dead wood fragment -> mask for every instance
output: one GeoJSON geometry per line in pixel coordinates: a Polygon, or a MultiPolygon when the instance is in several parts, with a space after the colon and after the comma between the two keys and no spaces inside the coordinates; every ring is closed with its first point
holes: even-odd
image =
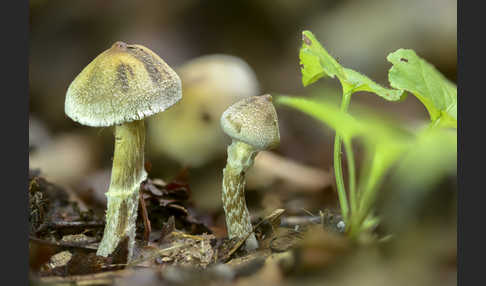
{"type": "Polygon", "coordinates": [[[186,234],[182,232],[178,231],[172,231],[171,234],[172,235],[177,237],[188,238],[195,240],[197,240],[202,241],[206,239],[200,236],[187,234],[186,234]]]}
{"type": "Polygon", "coordinates": [[[61,241],[63,240],[57,241],[51,241],[38,238],[34,237],[30,236],[32,237],[29,237],[29,241],[35,243],[53,246],[63,248],[79,248],[92,250],[96,250],[98,246],[94,245],[86,244],[81,244],[68,241],[61,241]]]}
{"type": "Polygon", "coordinates": [[[318,224],[321,222],[321,218],[317,216],[289,216],[282,218],[281,227],[289,227],[293,228],[296,226],[303,226],[313,224],[318,224]]]}
{"type": "Polygon", "coordinates": [[[54,276],[42,277],[38,278],[39,282],[44,283],[51,285],[58,285],[62,284],[77,285],[81,286],[82,285],[111,285],[115,278],[125,277],[134,273],[136,271],[133,269],[129,269],[109,271],[99,273],[82,275],[74,275],[63,277],[54,276]]]}
{"type": "Polygon", "coordinates": [[[140,211],[142,215],[142,218],[144,226],[144,242],[148,243],[151,231],[151,226],[150,221],[148,217],[147,209],[146,208],[145,201],[143,198],[142,192],[142,188],[140,186],[139,193],[139,197],[140,211]]]}
{"type": "Polygon", "coordinates": [[[96,255],[95,250],[89,251],[77,248],[70,248],[70,250],[65,250],[57,253],[50,257],[49,261],[42,266],[38,274],[41,276],[58,276],[81,275],[102,272],[109,270],[119,269],[123,267],[116,266],[112,266],[117,257],[104,258],[96,255]]]}
{"type": "Polygon", "coordinates": [[[52,269],[57,267],[61,267],[67,265],[67,264],[72,258],[72,253],[68,251],[63,251],[51,256],[50,260],[48,264],[48,267],[52,269]]]}
{"type": "Polygon", "coordinates": [[[92,237],[86,236],[85,234],[81,233],[82,234],[67,235],[63,236],[61,240],[61,241],[77,245],[87,245],[95,242],[99,242],[99,239],[92,237]]]}
{"type": "Polygon", "coordinates": [[[70,228],[76,229],[81,231],[87,229],[85,228],[94,227],[104,227],[105,223],[104,221],[51,221],[41,224],[35,232],[38,233],[45,231],[49,229],[53,230],[57,230],[61,229],[70,228]]]}
{"type": "Polygon", "coordinates": [[[219,262],[224,263],[226,263],[231,257],[243,244],[250,235],[261,225],[266,222],[269,222],[272,226],[275,225],[279,225],[280,223],[280,218],[285,211],[284,209],[277,209],[267,216],[254,226],[252,232],[248,233],[245,237],[236,242],[236,243],[233,247],[219,262]],[[278,224],[276,223],[278,220],[278,224]]]}

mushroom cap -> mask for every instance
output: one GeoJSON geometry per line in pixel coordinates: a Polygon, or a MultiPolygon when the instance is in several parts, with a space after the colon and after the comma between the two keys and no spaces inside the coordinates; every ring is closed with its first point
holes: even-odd
{"type": "Polygon", "coordinates": [[[178,73],[183,81],[183,90],[188,89],[197,88],[197,97],[203,100],[208,100],[205,98],[211,98],[218,97],[222,100],[228,102],[228,98],[232,100],[231,103],[224,107],[220,112],[218,116],[231,104],[244,97],[258,95],[259,85],[255,73],[251,67],[242,59],[235,56],[223,54],[210,54],[198,57],[188,61],[176,69],[178,73]]]}
{"type": "Polygon", "coordinates": [[[96,127],[116,125],[142,119],[165,110],[179,101],[182,97],[181,81],[178,75],[157,55],[146,47],[139,45],[131,45],[118,41],[88,64],[73,81],[67,89],[65,104],[65,113],[73,120],[85,125],[96,127]]]}
{"type": "Polygon", "coordinates": [[[199,167],[217,158],[223,157],[230,139],[222,132],[220,125],[220,118],[223,112],[232,104],[243,98],[258,95],[258,83],[255,72],[243,59],[234,56],[222,54],[210,54],[191,59],[175,69],[182,81],[183,97],[179,103],[165,112],[153,116],[148,119],[147,130],[150,137],[154,139],[149,142],[150,151],[154,156],[163,154],[184,165],[189,165],[193,167],[199,167]]]}
{"type": "Polygon", "coordinates": [[[277,115],[274,107],[272,103],[272,98],[270,94],[259,96],[254,96],[243,99],[230,106],[222,115],[220,121],[221,126],[224,132],[232,138],[251,145],[257,149],[262,150],[271,149],[277,147],[280,142],[280,138],[277,115]]]}

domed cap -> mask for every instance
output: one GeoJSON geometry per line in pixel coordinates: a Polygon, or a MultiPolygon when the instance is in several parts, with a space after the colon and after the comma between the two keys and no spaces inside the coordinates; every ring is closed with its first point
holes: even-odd
{"type": "Polygon", "coordinates": [[[182,98],[181,81],[178,75],[157,55],[146,47],[139,45],[131,45],[121,42],[116,42],[107,50],[102,53],[86,66],[70,85],[67,91],[65,103],[65,113],[72,119],[84,125],[93,126],[111,126],[142,119],[165,110],[177,102],[182,98]]]}
{"type": "Polygon", "coordinates": [[[267,94],[267,95],[248,97],[237,102],[232,105],[222,114],[220,122],[224,132],[232,138],[246,143],[253,146],[258,149],[262,150],[274,148],[279,145],[280,139],[277,115],[274,107],[272,103],[272,96],[267,94]]]}
{"type": "Polygon", "coordinates": [[[223,54],[211,54],[198,57],[187,62],[183,65],[177,68],[177,72],[183,80],[184,88],[194,86],[202,96],[217,96],[223,98],[228,97],[240,99],[244,97],[257,95],[259,89],[256,75],[252,68],[242,59],[234,56],[223,54]]]}

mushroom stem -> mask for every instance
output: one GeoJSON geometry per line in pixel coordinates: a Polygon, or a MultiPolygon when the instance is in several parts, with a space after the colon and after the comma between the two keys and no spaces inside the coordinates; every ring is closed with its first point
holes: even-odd
{"type": "MultiPolygon", "coordinates": [[[[245,172],[252,166],[258,150],[246,143],[233,139],[232,144],[228,146],[227,152],[228,152],[227,164],[223,172],[223,192],[222,197],[226,220],[226,224],[229,238],[237,237],[238,238],[243,238],[249,233],[253,231],[249,212],[246,205],[245,196],[245,172]]],[[[245,246],[247,250],[252,250],[258,248],[258,243],[253,232],[248,238],[245,246]]]]}
{"type": "Polygon", "coordinates": [[[106,194],[107,201],[106,224],[102,240],[97,251],[97,255],[106,257],[112,253],[121,241],[128,239],[128,260],[130,260],[135,240],[136,223],[139,195],[140,183],[147,178],[147,174],[144,169],[144,160],[145,128],[143,120],[139,120],[116,126],[115,133],[115,145],[111,178],[110,186],[106,194]]]}

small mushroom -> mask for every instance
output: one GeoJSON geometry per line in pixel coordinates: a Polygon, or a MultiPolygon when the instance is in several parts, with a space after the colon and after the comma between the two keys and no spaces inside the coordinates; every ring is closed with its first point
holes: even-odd
{"type": "Polygon", "coordinates": [[[223,158],[226,147],[229,142],[219,126],[219,119],[226,108],[237,101],[246,97],[258,95],[258,83],[255,73],[246,62],[235,56],[220,54],[212,54],[198,57],[188,61],[176,69],[181,79],[184,97],[175,107],[165,112],[152,117],[148,120],[147,131],[150,136],[156,140],[150,140],[149,149],[153,155],[165,155],[183,165],[198,168],[217,158],[223,158]]]}
{"type": "MultiPolygon", "coordinates": [[[[253,165],[254,159],[259,151],[271,149],[277,147],[280,142],[280,138],[277,115],[274,107],[272,103],[272,98],[269,94],[261,96],[253,96],[239,101],[232,105],[222,114],[220,122],[222,128],[225,133],[232,138],[232,143],[228,146],[227,153],[228,153],[227,164],[223,171],[223,188],[222,197],[226,220],[226,224],[229,237],[243,238],[253,231],[250,216],[246,205],[245,196],[245,172],[253,165]]],[[[253,232],[248,238],[245,246],[248,251],[258,247],[258,243],[253,232]]]]}
{"type": "Polygon", "coordinates": [[[132,256],[135,234],[135,225],[137,214],[140,183],[147,178],[147,174],[144,169],[144,156],[145,134],[144,118],[163,111],[170,107],[182,98],[181,82],[177,74],[156,54],[147,48],[140,45],[131,45],[121,42],[116,42],[110,48],[99,55],[83,69],[70,85],[66,93],[65,112],[71,119],[84,125],[95,127],[115,126],[115,145],[110,185],[106,194],[107,198],[106,224],[103,237],[97,251],[97,255],[106,257],[112,253],[121,241],[128,239],[128,260],[132,256]]]}

